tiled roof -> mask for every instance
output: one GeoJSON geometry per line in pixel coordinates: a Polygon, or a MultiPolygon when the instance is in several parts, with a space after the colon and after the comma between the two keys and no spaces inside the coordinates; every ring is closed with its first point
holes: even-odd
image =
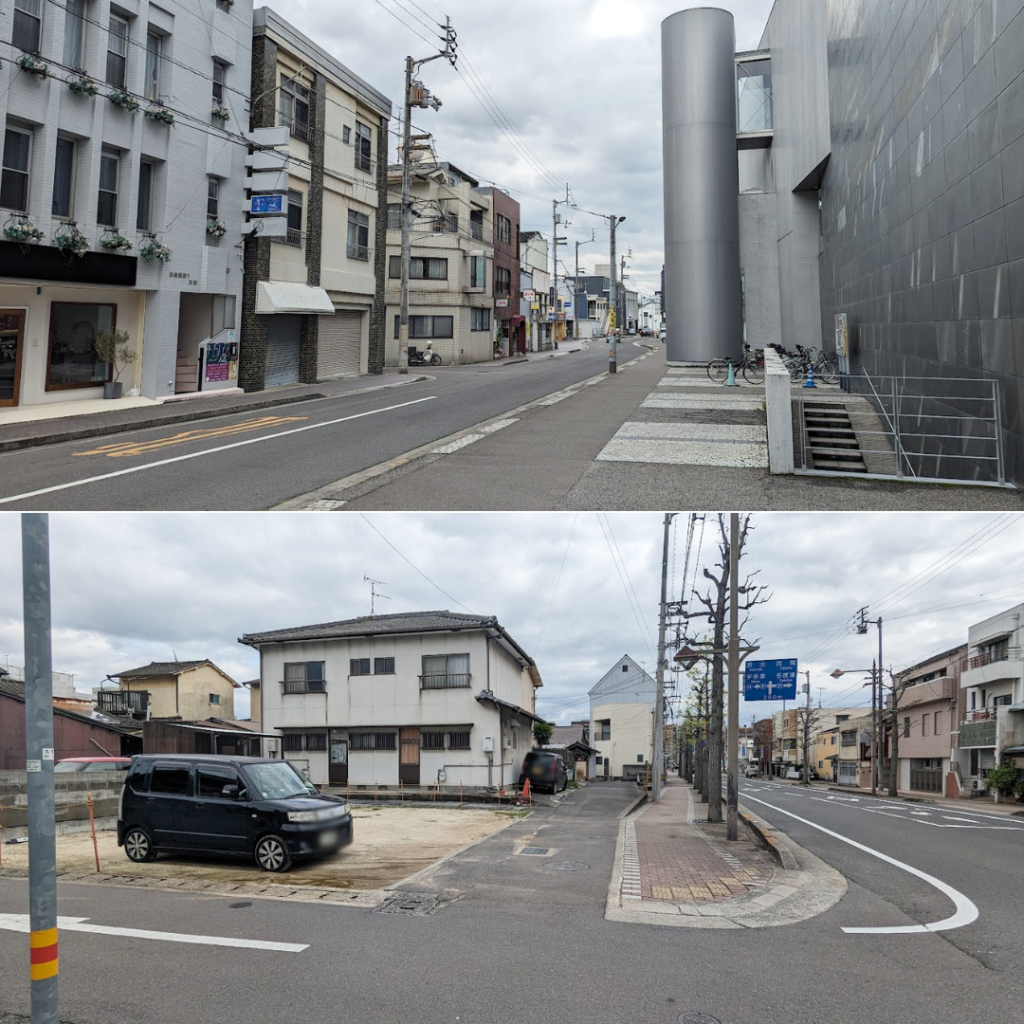
{"type": "Polygon", "coordinates": [[[146,666],[111,674],[113,678],[139,678],[157,676],[176,675],[206,664],[211,664],[207,659],[195,661],[153,662],[146,666]]]}
{"type": "Polygon", "coordinates": [[[584,742],[584,730],[582,724],[576,724],[568,726],[556,726],[553,728],[549,743],[555,745],[567,745],[576,742],[584,742]]]}
{"type": "Polygon", "coordinates": [[[6,675],[0,676],[0,693],[23,701],[25,698],[25,682],[13,679],[6,675]]]}
{"type": "Polygon", "coordinates": [[[429,611],[358,617],[346,620],[243,635],[239,642],[254,646],[261,643],[370,636],[375,635],[480,628],[497,625],[496,618],[443,611],[429,611]]]}

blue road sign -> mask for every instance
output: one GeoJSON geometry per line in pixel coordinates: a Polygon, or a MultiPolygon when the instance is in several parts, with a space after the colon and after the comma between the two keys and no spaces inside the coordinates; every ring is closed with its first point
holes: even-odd
{"type": "Polygon", "coordinates": [[[798,663],[796,659],[776,659],[778,660],[746,661],[744,696],[745,701],[761,701],[795,699],[798,663]]]}
{"type": "Polygon", "coordinates": [[[284,211],[284,204],[285,196],[282,194],[273,194],[269,195],[255,195],[251,197],[250,213],[255,214],[282,214],[284,211]]]}

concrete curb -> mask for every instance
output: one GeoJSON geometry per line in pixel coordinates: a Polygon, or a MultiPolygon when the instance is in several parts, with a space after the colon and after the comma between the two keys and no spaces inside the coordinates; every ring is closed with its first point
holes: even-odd
{"type": "Polygon", "coordinates": [[[920,804],[938,808],[944,808],[971,813],[1024,817],[1024,808],[1017,804],[997,804],[990,801],[973,801],[938,799],[923,797],[899,795],[893,797],[886,793],[872,793],[868,790],[853,789],[839,786],[827,786],[826,791],[878,800],[886,800],[896,803],[920,804]]]}

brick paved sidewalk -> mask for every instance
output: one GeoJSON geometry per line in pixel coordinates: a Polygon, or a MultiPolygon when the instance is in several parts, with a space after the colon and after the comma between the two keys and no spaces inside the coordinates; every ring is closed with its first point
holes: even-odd
{"type": "Polygon", "coordinates": [[[763,892],[771,882],[774,872],[774,863],[766,852],[757,847],[741,824],[737,842],[726,841],[725,824],[707,823],[707,805],[700,804],[698,795],[685,781],[668,779],[660,804],[650,805],[626,822],[622,890],[622,900],[666,901],[701,905],[731,900],[763,892]]]}

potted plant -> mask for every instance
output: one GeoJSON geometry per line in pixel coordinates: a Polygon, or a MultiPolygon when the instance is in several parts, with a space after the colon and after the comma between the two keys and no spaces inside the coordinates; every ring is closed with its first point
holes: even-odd
{"type": "Polygon", "coordinates": [[[17,65],[23,70],[39,77],[47,77],[48,73],[48,65],[39,57],[29,54],[22,54],[16,61],[17,65]]]}
{"type": "Polygon", "coordinates": [[[68,221],[61,224],[53,238],[53,244],[58,250],[67,255],[84,256],[89,247],[88,239],[79,231],[75,221],[68,221]]]}
{"type": "Polygon", "coordinates": [[[225,224],[219,220],[213,219],[208,221],[207,228],[207,233],[212,236],[219,238],[226,234],[227,229],[225,224]]]}
{"type": "Polygon", "coordinates": [[[151,262],[154,260],[164,263],[169,262],[173,251],[168,247],[158,242],[155,236],[147,236],[139,248],[139,255],[147,262],[151,262]]]}
{"type": "Polygon", "coordinates": [[[227,121],[230,117],[230,111],[224,104],[215,104],[212,109],[212,116],[222,121],[227,121]]]}
{"type": "Polygon", "coordinates": [[[22,244],[40,241],[44,236],[44,232],[39,229],[26,217],[21,216],[14,218],[4,226],[3,233],[5,237],[22,244]]]}
{"type": "Polygon", "coordinates": [[[100,245],[109,250],[120,252],[129,252],[133,247],[132,242],[118,232],[116,228],[111,228],[106,231],[100,240],[100,245]]]}
{"type": "Polygon", "coordinates": [[[96,96],[99,92],[99,85],[85,75],[80,74],[73,77],[68,80],[68,87],[76,96],[83,97],[91,97],[96,96]]]}
{"type": "Polygon", "coordinates": [[[165,108],[161,107],[150,107],[145,110],[146,119],[161,121],[169,126],[173,126],[175,122],[174,114],[165,108]]]}
{"type": "Polygon", "coordinates": [[[103,384],[103,398],[108,399],[119,399],[122,394],[122,382],[117,379],[123,370],[137,358],[137,351],[129,345],[130,339],[129,334],[125,329],[115,329],[98,333],[94,343],[99,361],[110,364],[112,369],[112,380],[103,384]]]}
{"type": "Polygon", "coordinates": [[[114,90],[107,95],[110,102],[134,115],[139,110],[139,103],[137,99],[129,93],[121,90],[114,90]]]}

